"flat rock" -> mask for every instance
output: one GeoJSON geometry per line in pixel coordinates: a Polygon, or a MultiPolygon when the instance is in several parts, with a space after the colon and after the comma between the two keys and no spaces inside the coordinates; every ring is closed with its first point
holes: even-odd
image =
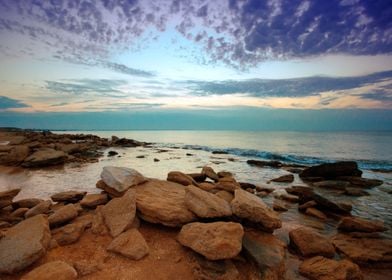
{"type": "Polygon", "coordinates": [[[23,161],[22,166],[25,167],[43,167],[47,166],[63,164],[67,158],[67,154],[62,151],[55,150],[50,148],[45,148],[35,152],[29,156],[23,161]]]}
{"type": "Polygon", "coordinates": [[[114,198],[105,205],[102,209],[102,215],[112,237],[116,237],[117,236],[126,230],[130,228],[135,218],[136,210],[136,191],[130,188],[123,196],[118,198],[114,198]]]}
{"type": "Polygon", "coordinates": [[[10,200],[12,201],[14,197],[18,195],[21,190],[21,189],[17,188],[19,189],[13,189],[5,191],[0,192],[0,200],[10,200]]]}
{"type": "Polygon", "coordinates": [[[219,179],[216,185],[216,188],[227,191],[232,192],[233,192],[237,189],[241,189],[241,185],[232,177],[224,177],[219,179]]]}
{"type": "Polygon", "coordinates": [[[370,195],[367,191],[360,189],[356,188],[352,188],[350,187],[345,189],[344,194],[350,196],[368,196],[370,195]]]}
{"type": "Polygon", "coordinates": [[[51,199],[55,202],[62,202],[75,203],[81,200],[85,196],[87,192],[83,191],[63,191],[65,192],[60,192],[55,194],[51,196],[51,199]]]}
{"type": "Polygon", "coordinates": [[[305,214],[306,214],[313,217],[317,218],[324,221],[325,220],[327,219],[327,216],[321,211],[313,207],[308,207],[307,209],[306,207],[305,214]]]}
{"type": "Polygon", "coordinates": [[[354,232],[366,232],[370,233],[375,232],[379,232],[386,231],[387,229],[382,221],[372,221],[364,219],[357,217],[344,217],[341,221],[338,226],[339,231],[354,232]]]}
{"type": "Polygon", "coordinates": [[[106,166],[101,173],[101,178],[108,187],[115,190],[116,192],[123,193],[131,187],[135,186],[144,182],[148,180],[144,176],[134,169],[122,167],[106,166]]]}
{"type": "Polygon", "coordinates": [[[360,264],[374,265],[377,264],[384,266],[385,265],[391,268],[392,262],[392,239],[376,238],[358,238],[345,234],[338,234],[332,238],[332,242],[335,247],[337,251],[342,253],[353,261],[360,264]]]}
{"type": "Polygon", "coordinates": [[[230,259],[238,255],[242,247],[242,240],[244,233],[242,225],[238,223],[228,222],[200,223],[196,222],[194,223],[190,223],[183,226],[178,236],[178,241],[183,245],[192,249],[210,260],[230,259]]]}
{"type": "Polygon", "coordinates": [[[217,189],[214,183],[208,182],[200,182],[202,183],[198,183],[198,187],[203,190],[210,192],[211,191],[217,190],[217,189]]]}
{"type": "Polygon", "coordinates": [[[177,183],[185,186],[192,185],[197,185],[197,184],[194,179],[190,176],[179,171],[172,171],[168,173],[167,177],[167,181],[169,181],[177,183]]]}
{"type": "Polygon", "coordinates": [[[286,175],[281,176],[277,178],[275,178],[270,180],[271,182],[275,182],[290,183],[294,181],[294,176],[292,174],[288,174],[286,175]]]}
{"type": "Polygon", "coordinates": [[[334,247],[330,241],[325,237],[311,229],[306,227],[300,227],[289,232],[290,241],[290,245],[299,253],[305,257],[317,256],[317,255],[331,258],[335,255],[335,251],[334,247]]]}
{"type": "Polygon", "coordinates": [[[281,279],[281,277],[285,272],[285,266],[286,244],[273,235],[271,234],[265,233],[258,231],[246,231],[243,240],[243,248],[246,253],[250,258],[254,260],[263,276],[267,279],[281,279]],[[268,275],[274,275],[270,278],[266,277],[268,275]]]}
{"type": "Polygon", "coordinates": [[[50,215],[48,219],[50,227],[54,227],[63,224],[72,220],[78,216],[78,212],[76,207],[72,204],[68,204],[64,206],[63,206],[58,209],[52,214],[50,215]]]}
{"type": "Polygon", "coordinates": [[[144,238],[137,229],[130,229],[116,237],[108,246],[107,250],[111,252],[117,253],[133,260],[138,260],[146,256],[149,252],[149,248],[144,238]]]}
{"type": "Polygon", "coordinates": [[[58,245],[63,246],[67,245],[72,244],[78,241],[85,230],[85,229],[91,225],[91,220],[84,220],[86,221],[81,221],[72,223],[56,229],[52,231],[52,237],[56,240],[58,245]]]}
{"type": "Polygon", "coordinates": [[[333,179],[337,177],[344,176],[351,176],[360,177],[362,173],[358,168],[357,162],[352,161],[341,161],[343,162],[327,163],[323,164],[306,168],[298,175],[302,178],[309,177],[320,177],[329,179],[333,179]]]}
{"type": "Polygon", "coordinates": [[[34,198],[30,198],[28,199],[23,199],[16,201],[12,202],[12,206],[14,209],[21,208],[31,208],[44,201],[43,199],[34,198]]]}
{"type": "Polygon", "coordinates": [[[241,189],[237,189],[235,192],[234,199],[231,201],[232,213],[239,217],[261,225],[262,229],[271,232],[275,229],[280,228],[282,224],[276,212],[269,208],[262,200],[262,199],[241,189]]]}
{"type": "Polygon", "coordinates": [[[26,217],[24,218],[28,218],[36,215],[48,213],[52,204],[50,200],[45,201],[41,202],[32,208],[27,211],[24,216],[26,217]]]}
{"type": "Polygon", "coordinates": [[[44,264],[34,269],[22,277],[21,280],[72,280],[77,279],[78,274],[74,268],[70,265],[62,261],[53,261],[44,264]]]}
{"type": "Polygon", "coordinates": [[[362,280],[364,279],[360,269],[357,265],[347,260],[338,261],[319,256],[317,256],[306,260],[301,264],[299,268],[299,273],[312,280],[362,280]]]}
{"type": "Polygon", "coordinates": [[[280,212],[284,212],[289,210],[288,209],[284,202],[280,200],[275,199],[273,203],[273,210],[280,212]]]}
{"type": "Polygon", "coordinates": [[[185,189],[186,192],[185,197],[185,203],[188,209],[195,213],[198,217],[207,218],[230,216],[232,215],[230,204],[225,200],[211,193],[205,191],[197,187],[189,185],[185,189]]]}
{"type": "Polygon", "coordinates": [[[176,227],[194,221],[197,217],[186,207],[185,200],[185,190],[184,186],[173,182],[152,179],[135,187],[136,193],[136,199],[137,209],[141,218],[149,222],[162,224],[168,226],[176,227]]]}
{"type": "Polygon", "coordinates": [[[45,255],[50,242],[51,236],[47,219],[40,215],[38,215],[21,222],[8,230],[2,238],[0,238],[0,273],[14,273],[22,270],[30,265],[45,255]]]}
{"type": "Polygon", "coordinates": [[[98,205],[102,205],[107,203],[108,202],[108,198],[107,194],[87,194],[80,202],[80,204],[82,207],[93,208],[97,207],[98,205]]]}
{"type": "Polygon", "coordinates": [[[336,180],[326,180],[324,181],[316,182],[311,185],[322,188],[331,189],[335,189],[346,190],[344,189],[350,186],[350,183],[346,181],[336,180]]]}

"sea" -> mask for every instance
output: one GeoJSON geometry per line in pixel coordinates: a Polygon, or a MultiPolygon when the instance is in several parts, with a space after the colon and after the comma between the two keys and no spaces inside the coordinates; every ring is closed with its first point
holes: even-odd
{"type": "MultiPolygon", "coordinates": [[[[271,179],[290,173],[283,169],[254,167],[246,163],[248,159],[265,160],[276,160],[290,164],[313,165],[327,162],[355,160],[363,171],[363,177],[379,179],[384,181],[383,185],[369,190],[369,196],[355,197],[346,196],[335,190],[318,189],[320,193],[335,201],[350,202],[353,206],[352,214],[371,219],[381,219],[392,228],[392,194],[387,193],[392,189],[392,132],[311,132],[279,131],[275,132],[255,131],[185,131],[156,130],[152,131],[55,131],[53,133],[92,134],[108,138],[115,136],[128,138],[151,143],[149,147],[124,148],[120,147],[105,149],[98,162],[85,164],[73,163],[60,167],[8,174],[0,173],[0,190],[18,187],[23,188],[16,199],[35,197],[47,199],[54,193],[69,190],[84,190],[90,193],[101,192],[95,187],[103,167],[108,165],[134,168],[147,177],[165,179],[169,171],[181,171],[187,173],[199,173],[204,165],[210,166],[216,171],[231,171],[238,181],[267,186],[276,189],[278,193],[288,186],[305,184],[296,173],[294,183],[268,183],[271,179]],[[107,153],[113,149],[119,154],[110,158],[107,153]]],[[[297,204],[289,204],[289,211],[280,215],[285,222],[297,222],[302,219],[301,223],[315,223],[297,212],[297,204]]],[[[262,199],[268,204],[273,204],[274,194],[262,199]]],[[[330,229],[336,228],[336,223],[331,220],[330,229]]]]}

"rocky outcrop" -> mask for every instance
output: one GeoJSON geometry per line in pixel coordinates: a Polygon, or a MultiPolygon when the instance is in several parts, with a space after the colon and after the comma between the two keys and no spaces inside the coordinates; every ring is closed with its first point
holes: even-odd
{"type": "Polygon", "coordinates": [[[195,222],[183,226],[178,236],[178,240],[181,244],[194,250],[210,260],[230,259],[238,255],[242,248],[243,228],[240,223],[226,222],[202,223],[195,222]]]}
{"type": "Polygon", "coordinates": [[[299,273],[312,280],[360,280],[364,279],[360,269],[357,265],[347,260],[343,260],[339,261],[333,260],[319,256],[306,260],[301,264],[299,268],[299,273]]]}
{"type": "Polygon", "coordinates": [[[143,237],[137,229],[130,229],[116,237],[109,245],[107,249],[108,251],[116,253],[133,260],[139,260],[145,256],[149,253],[149,249],[147,243],[143,237]]]}
{"type": "Polygon", "coordinates": [[[176,227],[194,221],[196,217],[187,207],[185,203],[185,190],[184,186],[173,182],[152,179],[143,184],[140,184],[134,187],[136,191],[136,199],[137,209],[141,218],[149,222],[162,224],[168,226],[176,227]]]}
{"type": "Polygon", "coordinates": [[[121,198],[114,198],[105,205],[102,209],[102,215],[112,237],[116,237],[117,236],[129,228],[132,224],[135,218],[136,210],[136,193],[134,189],[129,189],[121,198]]]}
{"type": "Polygon", "coordinates": [[[60,192],[55,194],[51,196],[51,199],[55,202],[60,202],[75,203],[83,199],[87,192],[83,191],[63,191],[65,192],[60,192]]]}
{"type": "Polygon", "coordinates": [[[289,232],[290,241],[290,245],[300,254],[305,257],[317,256],[317,255],[331,258],[335,255],[335,251],[334,247],[330,241],[325,237],[311,229],[306,227],[301,227],[296,229],[289,232]]]}
{"type": "Polygon", "coordinates": [[[262,200],[262,199],[241,189],[237,189],[235,192],[234,198],[231,203],[233,214],[240,218],[248,220],[259,225],[264,231],[272,232],[273,230],[281,227],[281,222],[276,212],[269,208],[262,200]]]}
{"type": "Polygon", "coordinates": [[[70,265],[62,261],[53,261],[44,264],[34,269],[22,277],[21,280],[72,280],[77,279],[78,274],[76,270],[70,265]]]}
{"type": "Polygon", "coordinates": [[[37,151],[32,154],[26,158],[22,164],[23,167],[27,167],[31,168],[36,167],[43,167],[55,165],[63,164],[67,158],[67,154],[66,154],[62,151],[58,151],[50,148],[46,148],[37,151]]]}
{"type": "Polygon", "coordinates": [[[197,184],[194,179],[190,176],[183,173],[179,171],[172,171],[168,173],[167,177],[167,181],[169,181],[177,183],[185,186],[192,185],[197,185],[197,184]]]}
{"type": "Polygon", "coordinates": [[[375,232],[379,232],[386,231],[387,229],[382,221],[372,221],[364,219],[357,217],[344,217],[341,221],[338,226],[339,231],[354,232],[366,232],[370,233],[375,232]]]}
{"type": "Polygon", "coordinates": [[[268,167],[279,168],[283,166],[283,164],[281,162],[277,161],[269,161],[251,160],[247,160],[247,163],[250,165],[252,165],[260,167],[268,167]]]}
{"type": "Polygon", "coordinates": [[[185,196],[185,203],[188,209],[195,213],[198,217],[205,218],[211,218],[218,217],[231,216],[232,212],[229,203],[225,200],[211,193],[205,191],[197,187],[191,185],[185,188],[186,193],[185,196]]]}
{"type": "Polygon", "coordinates": [[[108,188],[109,189],[105,189],[111,194],[110,189],[114,190],[115,193],[123,193],[131,187],[132,187],[147,181],[145,177],[135,170],[130,168],[118,167],[110,166],[106,166],[101,173],[101,178],[108,188]]]}
{"type": "Polygon", "coordinates": [[[303,170],[299,175],[301,178],[314,177],[319,177],[329,179],[334,179],[341,176],[351,176],[360,177],[362,173],[358,168],[357,162],[352,161],[341,161],[343,162],[327,163],[315,166],[309,167],[303,170]]]}
{"type": "Polygon", "coordinates": [[[21,222],[8,230],[2,238],[0,238],[0,273],[14,273],[22,270],[30,265],[45,255],[50,242],[51,237],[48,222],[42,215],[38,215],[21,222]]]}

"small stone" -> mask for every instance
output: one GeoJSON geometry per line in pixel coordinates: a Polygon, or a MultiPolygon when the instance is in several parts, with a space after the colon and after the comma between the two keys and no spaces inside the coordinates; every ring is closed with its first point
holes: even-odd
{"type": "Polygon", "coordinates": [[[288,174],[286,175],[281,176],[277,178],[275,178],[270,180],[271,182],[275,182],[290,183],[294,181],[294,176],[292,174],[288,174]]]}
{"type": "Polygon", "coordinates": [[[68,264],[62,261],[53,261],[44,264],[34,269],[22,277],[21,280],[59,280],[70,280],[77,279],[78,274],[74,268],[68,264]]]}
{"type": "Polygon", "coordinates": [[[312,200],[310,201],[309,201],[305,203],[298,206],[299,211],[306,211],[307,208],[310,208],[315,206],[318,204],[314,201],[312,200]]]}
{"type": "Polygon", "coordinates": [[[52,204],[50,200],[46,200],[48,201],[44,201],[38,204],[32,208],[28,210],[25,214],[25,218],[27,218],[35,216],[35,215],[48,213],[52,204]]]}
{"type": "Polygon", "coordinates": [[[51,227],[54,227],[65,223],[72,220],[78,216],[78,212],[76,208],[73,204],[68,204],[64,206],[55,211],[52,215],[49,216],[48,220],[51,227]]]}
{"type": "Polygon", "coordinates": [[[55,202],[62,202],[75,203],[81,200],[85,196],[87,192],[81,191],[65,191],[63,192],[57,193],[51,196],[51,199],[55,202]]]}
{"type": "Polygon", "coordinates": [[[29,199],[23,199],[16,201],[12,203],[12,207],[15,209],[20,208],[31,208],[35,206],[41,202],[45,201],[44,200],[36,198],[31,198],[29,199]]]}
{"type": "Polygon", "coordinates": [[[305,213],[306,214],[310,216],[316,217],[317,218],[321,220],[326,220],[327,218],[327,217],[324,213],[317,209],[312,207],[308,207],[310,208],[306,208],[305,213]]]}
{"type": "Polygon", "coordinates": [[[96,206],[105,204],[108,202],[108,198],[107,194],[88,194],[80,201],[80,205],[83,207],[91,208],[95,208],[96,206]]]}
{"type": "Polygon", "coordinates": [[[139,260],[145,256],[149,253],[149,249],[147,243],[143,237],[137,229],[130,229],[116,237],[109,245],[107,249],[108,251],[116,253],[129,258],[133,260],[139,260]]]}

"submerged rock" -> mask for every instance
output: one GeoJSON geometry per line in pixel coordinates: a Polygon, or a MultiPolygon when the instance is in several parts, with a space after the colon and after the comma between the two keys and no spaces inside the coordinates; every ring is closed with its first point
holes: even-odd
{"type": "Polygon", "coordinates": [[[347,260],[343,260],[339,261],[333,260],[319,256],[306,260],[300,265],[299,270],[300,274],[305,276],[312,280],[360,280],[364,279],[360,269],[357,265],[347,260]]]}
{"type": "Polygon", "coordinates": [[[109,245],[107,249],[108,251],[116,253],[133,260],[138,260],[146,256],[149,252],[149,248],[144,238],[137,229],[130,229],[116,237],[109,245]]]}
{"type": "Polygon", "coordinates": [[[78,274],[74,268],[70,265],[62,261],[53,261],[44,264],[34,269],[21,278],[21,280],[72,280],[77,279],[78,274]]]}
{"type": "Polygon", "coordinates": [[[284,175],[277,178],[275,178],[269,181],[274,182],[278,182],[289,183],[294,181],[294,176],[291,174],[287,174],[289,175],[284,175]]]}
{"type": "Polygon", "coordinates": [[[21,222],[8,230],[3,237],[0,238],[0,273],[14,273],[22,270],[30,265],[45,255],[50,242],[51,236],[47,219],[40,215],[38,215],[21,222]]]}
{"type": "Polygon", "coordinates": [[[333,179],[337,177],[344,176],[352,176],[361,177],[362,171],[358,169],[357,163],[353,161],[343,161],[341,162],[329,163],[325,163],[320,165],[309,167],[303,170],[299,175],[301,178],[312,177],[320,177],[329,179],[333,179]]]}
{"type": "Polygon", "coordinates": [[[30,198],[28,199],[23,199],[16,201],[12,202],[12,205],[13,209],[22,208],[31,208],[44,201],[43,199],[34,198],[30,198]]]}
{"type": "Polygon", "coordinates": [[[247,163],[250,165],[252,165],[260,167],[268,167],[279,168],[283,166],[283,164],[281,162],[277,161],[269,161],[251,160],[247,160],[247,163]]]}
{"type": "Polygon", "coordinates": [[[55,150],[50,148],[45,148],[35,152],[26,158],[22,164],[23,167],[45,167],[47,166],[63,164],[67,158],[67,154],[62,151],[55,150]]]}
{"type": "Polygon", "coordinates": [[[130,168],[118,167],[110,166],[106,166],[101,173],[101,178],[108,188],[112,189],[116,192],[121,193],[125,192],[129,188],[142,183],[147,180],[145,177],[135,170],[130,168]]]}
{"type": "Polygon", "coordinates": [[[173,182],[152,179],[142,184],[138,185],[134,187],[136,191],[136,199],[137,209],[141,218],[149,222],[162,224],[168,226],[176,227],[194,221],[196,217],[187,207],[185,203],[185,190],[184,186],[173,182]]]}
{"type": "Polygon", "coordinates": [[[234,199],[231,201],[232,213],[239,217],[250,221],[256,223],[261,226],[262,229],[266,231],[271,232],[275,229],[280,228],[282,224],[276,212],[271,209],[264,203],[262,199],[241,189],[236,189],[234,199]]]}
{"type": "Polygon", "coordinates": [[[364,219],[357,217],[343,217],[338,227],[338,229],[342,231],[353,232],[366,232],[370,233],[375,232],[379,232],[386,231],[387,229],[382,221],[372,221],[364,219]]]}
{"type": "Polygon", "coordinates": [[[210,260],[230,259],[238,255],[242,248],[243,228],[240,223],[226,222],[202,223],[196,222],[183,226],[178,236],[178,241],[183,245],[190,248],[204,256],[210,260]]]}

